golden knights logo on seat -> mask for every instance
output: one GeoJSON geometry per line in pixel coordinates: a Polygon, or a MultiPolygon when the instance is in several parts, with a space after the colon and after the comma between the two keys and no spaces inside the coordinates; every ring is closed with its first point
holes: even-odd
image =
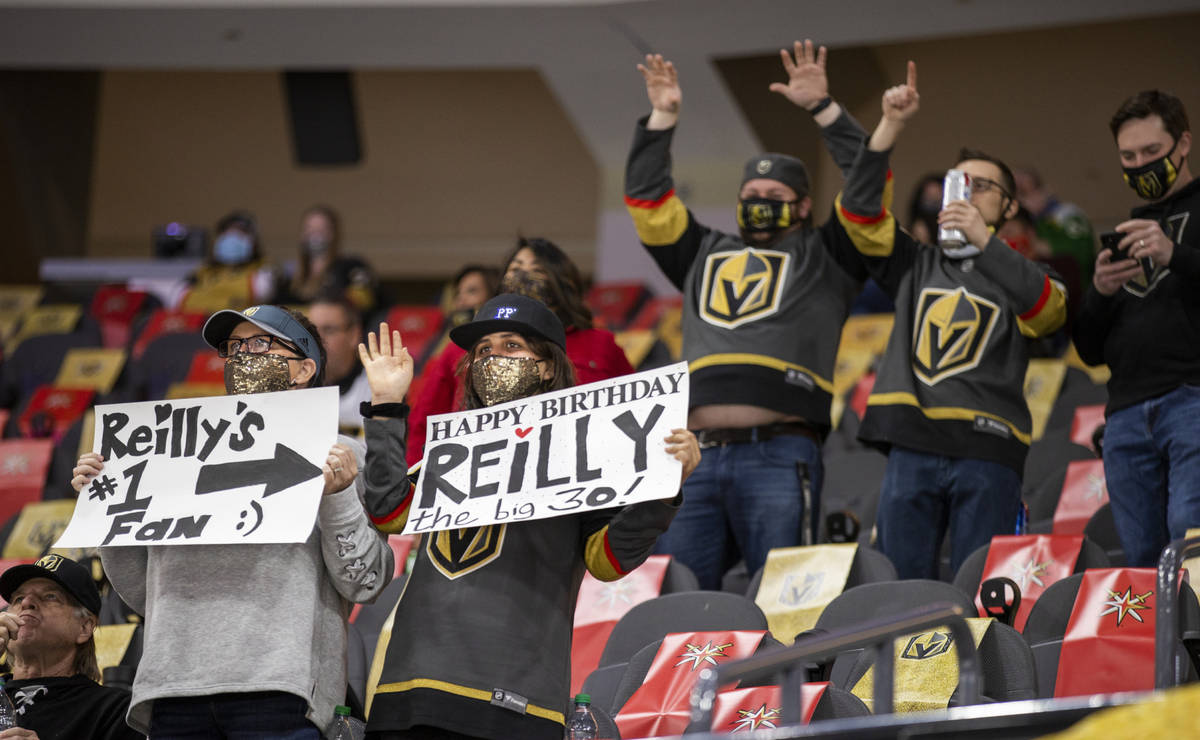
{"type": "Polygon", "coordinates": [[[819,595],[824,579],[824,571],[814,573],[810,572],[804,574],[802,583],[796,583],[799,579],[799,574],[787,574],[779,596],[779,603],[786,606],[799,606],[813,600],[819,595]]]}
{"type": "Polygon", "coordinates": [[[707,323],[731,329],[776,313],[779,307],[790,258],[788,253],[771,250],[761,250],[748,247],[744,250],[711,254],[706,260],[701,291],[700,314],[707,323]]]}
{"type": "Polygon", "coordinates": [[[506,524],[441,531],[427,535],[427,551],[434,566],[449,579],[453,580],[486,566],[501,554],[506,528],[506,524]]]}
{"type": "Polygon", "coordinates": [[[927,288],[922,291],[918,300],[914,333],[913,369],[919,379],[931,386],[948,377],[970,370],[979,364],[999,315],[999,308],[995,303],[970,293],[960,287],[954,290],[927,288]]]}
{"type": "Polygon", "coordinates": [[[915,635],[908,641],[901,655],[902,659],[921,660],[932,658],[947,653],[953,644],[953,638],[948,632],[933,631],[915,635]]]}

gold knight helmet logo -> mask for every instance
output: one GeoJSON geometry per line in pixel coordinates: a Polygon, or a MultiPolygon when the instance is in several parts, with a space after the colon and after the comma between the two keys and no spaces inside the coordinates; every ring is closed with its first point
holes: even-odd
{"type": "Polygon", "coordinates": [[[502,551],[506,527],[505,523],[484,526],[440,531],[425,535],[427,544],[427,552],[433,565],[448,579],[453,580],[486,566],[498,557],[502,551]]]}
{"type": "Polygon", "coordinates": [[[913,368],[916,375],[926,384],[931,386],[948,377],[970,370],[979,364],[999,314],[999,308],[995,303],[974,295],[960,287],[955,290],[927,288],[920,293],[914,330],[913,368]]]}
{"type": "Polygon", "coordinates": [[[701,294],[700,315],[708,323],[727,328],[732,328],[773,314],[778,310],[790,255],[779,251],[748,248],[739,251],[713,253],[706,259],[701,294]]]}
{"type": "Polygon", "coordinates": [[[930,632],[920,633],[910,638],[901,654],[902,659],[919,660],[929,659],[948,652],[953,644],[953,637],[947,632],[935,630],[930,632]]]}

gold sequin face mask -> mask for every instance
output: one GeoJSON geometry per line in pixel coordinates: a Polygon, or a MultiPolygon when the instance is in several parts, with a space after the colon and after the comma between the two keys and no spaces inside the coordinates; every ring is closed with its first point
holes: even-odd
{"type": "Polygon", "coordinates": [[[232,395],[262,393],[288,390],[290,386],[290,371],[287,358],[269,353],[257,354],[239,352],[227,358],[224,367],[224,380],[227,393],[232,395]]]}
{"type": "Polygon", "coordinates": [[[543,383],[538,367],[538,361],[532,358],[491,355],[472,362],[471,370],[474,387],[484,404],[490,406],[526,397],[533,394],[543,383]]]}

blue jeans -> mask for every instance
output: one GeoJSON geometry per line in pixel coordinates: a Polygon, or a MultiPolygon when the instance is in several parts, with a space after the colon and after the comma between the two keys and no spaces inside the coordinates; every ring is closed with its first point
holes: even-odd
{"type": "Polygon", "coordinates": [[[153,704],[149,737],[155,740],[204,740],[220,738],[231,740],[320,740],[320,731],[306,718],[307,702],[299,696],[279,691],[266,691],[249,693],[230,693],[207,696],[160,699],[153,704]]]}
{"type": "Polygon", "coordinates": [[[770,548],[801,545],[803,527],[815,524],[823,471],[819,448],[813,440],[802,436],[785,435],[759,442],[710,447],[702,450],[702,461],[683,486],[683,502],[668,531],[660,537],[657,552],[670,554],[690,568],[697,575],[701,589],[720,589],[722,575],[736,562],[739,550],[751,575],[764,564],[770,548]],[[806,521],[800,472],[807,470],[812,498],[810,520],[806,521]]]}
{"type": "Polygon", "coordinates": [[[890,452],[882,486],[877,516],[878,546],[893,562],[901,579],[937,579],[941,546],[948,527],[951,535],[951,565],[954,572],[974,550],[989,542],[994,535],[1014,533],[1021,500],[1021,480],[1016,470],[999,463],[969,458],[956,458],[893,447],[890,452]]]}
{"type": "Polygon", "coordinates": [[[1109,416],[1104,432],[1103,457],[1107,487],[1116,529],[1130,567],[1156,567],[1162,549],[1172,540],[1184,537],[1188,528],[1200,526],[1200,387],[1185,385],[1161,396],[1118,410],[1109,416]]]}

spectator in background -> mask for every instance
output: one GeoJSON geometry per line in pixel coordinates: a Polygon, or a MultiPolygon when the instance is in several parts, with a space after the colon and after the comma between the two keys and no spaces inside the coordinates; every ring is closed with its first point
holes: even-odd
{"type": "Polygon", "coordinates": [[[937,231],[937,217],[942,208],[944,173],[926,173],[914,188],[909,202],[907,228],[914,239],[923,244],[935,244],[937,231]]]}
{"type": "MultiPolygon", "coordinates": [[[[521,237],[506,262],[500,291],[537,298],[553,311],[565,328],[567,356],[574,366],[578,384],[584,384],[634,372],[610,331],[593,327],[592,314],[583,301],[584,287],[578,268],[558,246],[546,239],[521,237]]],[[[455,403],[462,395],[465,350],[449,344],[439,359],[439,366],[455,368],[455,391],[449,394],[445,380],[439,382],[440,392],[429,396],[423,388],[421,399],[415,404],[409,417],[409,437],[406,457],[411,466],[422,458],[425,438],[425,421],[429,415],[449,412],[456,408],[455,403]]]]}
{"type": "Polygon", "coordinates": [[[257,222],[253,214],[243,209],[226,214],[216,225],[215,234],[203,264],[187,280],[187,288],[180,305],[183,310],[205,313],[227,308],[238,310],[257,303],[271,300],[276,292],[276,273],[266,263],[262,254],[257,222]]]}
{"type": "Polygon", "coordinates": [[[481,305],[498,293],[501,275],[495,267],[471,264],[462,268],[452,280],[453,292],[451,300],[452,323],[457,326],[470,320],[481,305]]]}
{"type": "Polygon", "coordinates": [[[124,722],[130,701],[129,691],[101,686],[94,635],[102,600],[88,569],[60,555],[46,555],[35,563],[12,566],[0,576],[0,594],[10,605],[0,616],[0,654],[6,653],[12,676],[6,678],[5,691],[14,704],[21,729],[0,733],[0,737],[76,740],[123,740],[143,737],[124,722]]]}
{"type": "Polygon", "coordinates": [[[345,295],[336,293],[319,296],[309,307],[308,316],[317,330],[327,353],[326,384],[338,386],[339,392],[339,428],[344,435],[359,436],[362,431],[362,418],[359,405],[370,398],[369,386],[359,359],[357,348],[362,339],[362,319],[358,309],[345,295]]]}
{"type": "Polygon", "coordinates": [[[1146,203],[1131,210],[1131,218],[1114,227],[1122,234],[1117,253],[1100,250],[1090,287],[1076,323],[1074,337],[1081,359],[1092,365],[1107,363],[1111,371],[1103,446],[1105,475],[1116,529],[1130,567],[1155,567],[1162,548],[1172,539],[1182,538],[1190,527],[1200,526],[1200,288],[1200,223],[1190,223],[1193,217],[1200,219],[1200,180],[1194,179],[1187,159],[1192,141],[1186,110],[1177,96],[1149,89],[1124,101],[1110,122],[1125,180],[1146,203]]]}
{"type": "MultiPolygon", "coordinates": [[[[100,553],[105,572],[123,601],[146,617],[142,657],[134,684],[128,723],[153,737],[256,738],[263,740],[318,740],[333,720],[335,705],[345,704],[347,624],[351,603],[373,601],[392,578],[393,552],[369,521],[361,499],[364,483],[359,473],[366,450],[360,441],[341,435],[322,464],[324,490],[310,536],[305,542],[278,544],[101,547],[100,553]]],[[[226,310],[211,315],[201,333],[225,360],[227,394],[287,391],[323,385],[326,355],[314,326],[303,315],[278,306],[263,305],[241,312],[226,310]]],[[[81,456],[70,481],[77,493],[102,471],[104,461],[97,453],[81,456]]]]}
{"type": "Polygon", "coordinates": [[[937,579],[941,543],[949,529],[952,571],[995,535],[1013,533],[1021,503],[1021,478],[1033,428],[1023,389],[1029,354],[1027,337],[1047,336],[1064,324],[1066,294],[1046,266],[1027,260],[992,234],[1018,211],[1011,173],[1001,160],[964,148],[953,168],[969,174],[970,197],[948,203],[938,215],[939,225],[962,232],[966,243],[933,247],[920,244],[899,226],[887,207],[890,152],[902,129],[919,108],[915,64],[909,61],[907,83],[888,89],[883,96],[881,121],[858,156],[837,206],[838,218],[873,275],[896,300],[896,319],[858,435],[863,442],[888,452],[877,517],[879,548],[892,560],[901,578],[937,579]]]}
{"type": "Polygon", "coordinates": [[[322,294],[344,294],[364,314],[378,306],[378,281],[371,267],[361,258],[341,255],[341,229],[339,216],[330,206],[316,205],[307,209],[302,216],[299,252],[296,270],[288,282],[285,302],[310,303],[322,294]]]}
{"type": "Polygon", "coordinates": [[[1095,244],[1092,226],[1087,216],[1081,208],[1075,204],[1060,201],[1046,185],[1038,171],[1030,166],[1014,170],[1017,198],[1023,208],[1031,214],[1039,237],[1049,245],[1051,256],[1069,258],[1075,262],[1080,275],[1080,286],[1090,283],[1095,254],[1095,244]]]}
{"type": "MultiPolygon", "coordinates": [[[[454,344],[447,342],[423,367],[423,381],[418,398],[411,400],[411,410],[408,420],[409,449],[406,454],[409,466],[421,460],[425,437],[425,423],[428,415],[457,409],[461,401],[461,382],[458,376],[458,366],[465,353],[454,344]]],[[[470,321],[479,307],[495,295],[499,285],[500,273],[495,268],[478,265],[467,265],[460,270],[453,281],[452,311],[447,321],[454,327],[470,321]]]]}
{"type": "Polygon", "coordinates": [[[1051,257],[1050,246],[1039,236],[1035,222],[1029,211],[1023,208],[1019,208],[1014,216],[1006,221],[996,232],[996,236],[1027,259],[1038,261],[1051,257]]]}

